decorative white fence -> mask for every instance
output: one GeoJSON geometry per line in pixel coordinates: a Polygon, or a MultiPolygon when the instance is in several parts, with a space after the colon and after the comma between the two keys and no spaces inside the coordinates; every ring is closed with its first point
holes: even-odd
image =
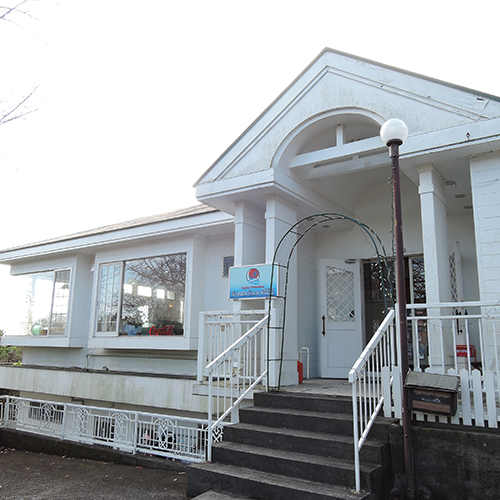
{"type": "Polygon", "coordinates": [[[264,382],[267,375],[267,332],[268,316],[265,316],[241,337],[220,354],[206,367],[205,374],[208,379],[208,424],[209,428],[207,460],[211,461],[212,442],[219,442],[222,438],[222,425],[225,419],[231,416],[233,423],[238,421],[238,408],[243,399],[260,384],[264,382]]]}
{"type": "Polygon", "coordinates": [[[206,447],[208,431],[208,420],[177,417],[165,415],[104,408],[5,396],[0,399],[0,423],[2,427],[57,437],[61,439],[90,444],[106,446],[133,454],[140,453],[170,458],[188,462],[198,462],[206,459],[206,447]]]}
{"type": "Polygon", "coordinates": [[[452,303],[409,305],[411,312],[410,329],[412,349],[418,355],[412,357],[415,370],[459,376],[460,382],[456,416],[441,416],[429,413],[413,412],[414,418],[421,421],[439,422],[480,427],[498,428],[500,420],[499,398],[500,378],[500,304],[488,302],[462,302],[452,303]]]}
{"type": "MultiPolygon", "coordinates": [[[[500,378],[500,303],[475,302],[433,304],[407,304],[409,340],[408,356],[411,370],[459,376],[460,382],[456,415],[448,416],[413,411],[413,418],[417,420],[471,426],[497,428],[500,420],[499,398],[500,378]]],[[[399,366],[400,352],[399,331],[395,331],[399,322],[391,310],[349,373],[349,380],[352,385],[353,403],[356,480],[356,490],[360,489],[359,453],[378,414],[383,407],[384,417],[402,418],[402,394],[403,380],[399,366]]]]}
{"type": "Polygon", "coordinates": [[[198,358],[198,363],[197,378],[200,382],[204,380],[205,372],[205,368],[216,358],[233,344],[244,334],[248,331],[266,315],[268,311],[260,310],[233,311],[235,312],[226,311],[200,312],[199,327],[198,358]]]}

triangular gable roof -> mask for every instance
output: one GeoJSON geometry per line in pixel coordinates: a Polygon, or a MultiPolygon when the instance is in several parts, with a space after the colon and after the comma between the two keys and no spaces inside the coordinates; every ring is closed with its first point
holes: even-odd
{"type": "MultiPolygon", "coordinates": [[[[359,106],[365,109],[370,106],[381,123],[396,114],[407,115],[410,133],[417,134],[445,128],[500,116],[500,97],[473,90],[436,79],[331,49],[326,48],[316,58],[257,118],[195,183],[195,187],[216,183],[220,180],[265,170],[271,166],[272,158],[261,154],[265,149],[273,155],[279,144],[290,130],[277,131],[277,126],[294,107],[304,109],[297,111],[295,119],[290,119],[290,126],[297,125],[297,119],[308,119],[305,102],[307,95],[311,96],[309,101],[324,99],[323,108],[339,106],[359,106]],[[318,91],[313,99],[312,90],[321,80],[325,81],[326,74],[336,80],[330,86],[343,82],[345,88],[360,82],[385,96],[386,106],[382,105],[383,99],[374,99],[370,102],[362,102],[363,93],[359,85],[352,95],[336,101],[325,99],[326,87],[322,89],[323,95],[318,91]],[[392,109],[388,108],[389,100],[392,109]]],[[[310,106],[310,116],[321,111],[321,106],[310,106]]]]}

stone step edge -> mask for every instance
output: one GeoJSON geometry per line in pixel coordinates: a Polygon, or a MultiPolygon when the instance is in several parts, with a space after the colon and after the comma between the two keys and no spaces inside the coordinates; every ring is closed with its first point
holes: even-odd
{"type": "Polygon", "coordinates": [[[292,489],[296,491],[303,491],[305,495],[312,493],[327,496],[333,499],[352,500],[360,500],[369,497],[369,493],[365,491],[358,493],[351,489],[329,484],[316,482],[298,478],[269,473],[241,467],[222,464],[212,464],[205,462],[190,466],[194,469],[203,470],[215,476],[224,476],[252,482],[265,485],[271,485],[279,488],[292,489]]]}
{"type": "MultiPolygon", "coordinates": [[[[286,461],[292,461],[301,462],[305,464],[317,465],[341,469],[347,471],[352,471],[354,474],[355,465],[353,460],[345,460],[326,456],[314,455],[303,453],[286,451],[246,444],[231,442],[222,442],[214,445],[214,447],[226,449],[228,451],[267,457],[275,459],[282,459],[286,461]],[[282,456],[284,453],[286,456],[282,456]]],[[[380,468],[380,464],[362,462],[360,465],[360,471],[368,474],[380,468]]]]}
{"type": "MultiPolygon", "coordinates": [[[[350,445],[354,448],[354,439],[352,435],[337,434],[328,432],[322,432],[284,427],[271,427],[263,425],[241,422],[228,427],[237,426],[238,429],[270,434],[278,434],[293,437],[297,437],[324,440],[335,442],[341,442],[350,445]]],[[[388,443],[388,440],[383,440],[369,437],[365,441],[363,446],[380,447],[388,443]]]]}

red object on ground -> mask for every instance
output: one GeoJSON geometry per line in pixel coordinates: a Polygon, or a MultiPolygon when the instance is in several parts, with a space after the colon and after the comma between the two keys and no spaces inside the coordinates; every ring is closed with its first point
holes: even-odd
{"type": "Polygon", "coordinates": [[[301,384],[303,381],[303,363],[299,361],[297,361],[297,368],[299,380],[299,384],[301,384]]]}
{"type": "Polygon", "coordinates": [[[470,357],[475,359],[476,361],[476,354],[477,356],[475,345],[470,344],[469,346],[469,350],[467,349],[467,345],[457,345],[456,347],[456,351],[457,357],[470,357]]]}

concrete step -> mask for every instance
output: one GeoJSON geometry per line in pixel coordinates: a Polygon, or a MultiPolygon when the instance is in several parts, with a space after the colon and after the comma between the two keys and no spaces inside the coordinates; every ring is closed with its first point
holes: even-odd
{"type": "MultiPolygon", "coordinates": [[[[306,403],[305,407],[308,410],[291,408],[253,406],[240,409],[240,422],[258,425],[265,425],[277,428],[278,427],[349,436],[353,436],[353,420],[352,413],[328,412],[310,410],[306,403]]],[[[389,425],[395,420],[389,419],[378,418],[371,428],[370,435],[374,438],[387,440],[389,436],[389,425]]]]}
{"type": "Polygon", "coordinates": [[[330,434],[349,435],[353,435],[353,421],[351,415],[339,413],[329,413],[295,409],[267,408],[254,406],[240,410],[240,422],[258,425],[265,425],[276,428],[278,427],[326,433],[330,434]]]}
{"type": "Polygon", "coordinates": [[[330,413],[341,413],[352,414],[352,399],[347,397],[318,395],[304,393],[288,392],[286,390],[282,391],[263,392],[254,395],[254,405],[260,407],[291,409],[307,409],[311,411],[330,413]]]}
{"type": "Polygon", "coordinates": [[[226,464],[204,462],[189,467],[187,471],[187,496],[191,497],[210,490],[222,491],[228,494],[244,495],[254,499],[267,500],[357,500],[368,499],[370,495],[366,492],[357,493],[348,488],[292,477],[279,475],[226,464]]]}
{"type": "Polygon", "coordinates": [[[199,494],[209,490],[220,491],[227,495],[234,495],[264,500],[325,499],[352,500],[357,499],[386,500],[391,482],[391,460],[389,439],[391,419],[377,419],[360,453],[362,493],[355,493],[353,421],[351,399],[346,397],[290,391],[277,391],[269,393],[254,393],[254,406],[240,409],[240,423],[225,427],[223,441],[213,445],[212,452],[213,463],[196,464],[187,468],[188,496],[199,494]]]}
{"type": "MultiPolygon", "coordinates": [[[[222,442],[214,446],[212,451],[214,462],[243,467],[270,473],[338,485],[352,489],[355,485],[355,472],[353,460],[347,461],[335,458],[265,448],[230,442],[222,442]]],[[[376,484],[381,471],[381,465],[365,464],[361,466],[360,474],[362,488],[368,491],[372,491],[372,487],[376,484]]]]}
{"type": "MultiPolygon", "coordinates": [[[[265,425],[259,425],[240,423],[235,425],[227,426],[224,431],[224,442],[232,442],[252,445],[290,452],[304,453],[314,455],[325,456],[354,462],[354,441],[352,436],[338,435],[318,432],[306,431],[298,429],[272,428],[265,425]]],[[[360,454],[361,460],[374,464],[384,463],[383,458],[388,451],[388,443],[379,440],[368,438],[365,443],[360,454]]]]}

